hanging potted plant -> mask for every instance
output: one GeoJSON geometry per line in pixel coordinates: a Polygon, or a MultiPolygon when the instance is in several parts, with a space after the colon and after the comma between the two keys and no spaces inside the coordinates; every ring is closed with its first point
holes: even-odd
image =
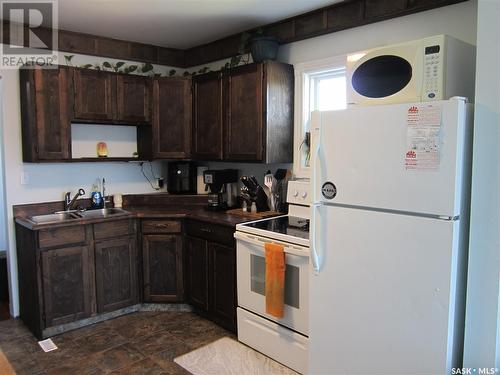
{"type": "Polygon", "coordinates": [[[267,60],[276,60],[277,55],[279,47],[279,42],[277,38],[272,36],[266,36],[262,29],[257,29],[254,34],[249,37],[248,44],[252,57],[254,62],[261,62],[267,60]]]}

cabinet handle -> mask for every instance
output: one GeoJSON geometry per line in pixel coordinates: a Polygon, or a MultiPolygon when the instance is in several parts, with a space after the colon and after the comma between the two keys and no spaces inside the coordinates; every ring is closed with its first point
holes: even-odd
{"type": "Polygon", "coordinates": [[[211,230],[207,228],[202,228],[199,230],[203,231],[201,232],[212,233],[212,230],[211,230]]]}

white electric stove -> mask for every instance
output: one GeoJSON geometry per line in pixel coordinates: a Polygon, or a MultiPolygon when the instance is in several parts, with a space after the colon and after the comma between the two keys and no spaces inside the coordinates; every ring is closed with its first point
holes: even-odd
{"type": "Polygon", "coordinates": [[[283,364],[301,373],[305,373],[307,369],[308,326],[309,232],[310,198],[309,182],[297,181],[290,181],[288,185],[287,200],[289,204],[289,214],[236,225],[235,237],[237,244],[238,339],[242,342],[283,364]],[[265,245],[269,242],[282,244],[285,252],[285,296],[284,317],[280,319],[266,313],[265,304],[265,245]]]}

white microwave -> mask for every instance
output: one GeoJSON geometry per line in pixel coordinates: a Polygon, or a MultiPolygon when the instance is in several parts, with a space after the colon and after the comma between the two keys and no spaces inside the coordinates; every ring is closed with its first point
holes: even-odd
{"type": "Polygon", "coordinates": [[[386,104],[412,102],[420,102],[449,99],[454,96],[461,96],[473,101],[475,80],[475,46],[445,35],[439,35],[395,45],[380,47],[347,55],[347,102],[349,106],[386,104]]]}

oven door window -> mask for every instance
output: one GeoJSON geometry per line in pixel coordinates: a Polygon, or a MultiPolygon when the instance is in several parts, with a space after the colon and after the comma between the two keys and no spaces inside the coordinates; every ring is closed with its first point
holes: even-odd
{"type": "Polygon", "coordinates": [[[412,68],[409,62],[402,57],[391,55],[382,55],[370,59],[362,63],[354,72],[352,78],[352,87],[361,95],[371,98],[383,98],[394,94],[402,90],[410,81],[412,77],[412,68]]]}
{"type": "MultiPolygon", "coordinates": [[[[286,264],[285,273],[285,304],[292,307],[299,309],[300,306],[299,299],[300,271],[298,267],[286,264]]],[[[265,297],[265,281],[266,269],[265,258],[257,255],[251,254],[251,291],[257,293],[265,297]]]]}

